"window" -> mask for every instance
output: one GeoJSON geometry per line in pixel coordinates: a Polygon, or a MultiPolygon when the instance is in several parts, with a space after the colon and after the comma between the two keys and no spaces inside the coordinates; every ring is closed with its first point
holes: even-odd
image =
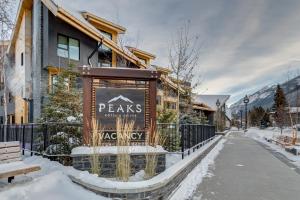
{"type": "Polygon", "coordinates": [[[105,31],[101,30],[102,35],[107,38],[111,40],[112,40],[112,34],[105,31]]]}
{"type": "Polygon", "coordinates": [[[11,115],[11,123],[14,124],[15,124],[15,115],[11,115]]]}
{"type": "Polygon", "coordinates": [[[165,102],[165,108],[170,109],[174,109],[175,111],[176,107],[176,103],[172,102],[165,102]]]}
{"type": "Polygon", "coordinates": [[[9,91],[8,99],[9,103],[13,102],[13,96],[9,91]]]}
{"type": "Polygon", "coordinates": [[[59,34],[58,36],[57,51],[57,55],[61,57],[68,58],[70,59],[79,61],[80,57],[80,45],[79,40],[70,37],[64,36],[59,34]]]}
{"type": "MultiPolygon", "coordinates": [[[[107,46],[102,44],[100,48],[98,50],[98,67],[112,67],[112,50],[108,47],[107,46]]],[[[101,32],[104,36],[105,37],[111,40],[112,40],[112,34],[109,33],[104,31],[101,31],[101,32]]]]}
{"type": "Polygon", "coordinates": [[[22,51],[21,56],[21,66],[23,66],[24,62],[24,55],[22,51]]]}
{"type": "Polygon", "coordinates": [[[157,105],[161,105],[161,96],[159,94],[156,99],[156,103],[157,105]]]}
{"type": "Polygon", "coordinates": [[[105,45],[101,45],[101,46],[98,50],[98,67],[112,67],[112,50],[106,46],[105,45]]]}
{"type": "Polygon", "coordinates": [[[4,106],[4,96],[1,96],[1,106],[4,106]]]}
{"type": "Polygon", "coordinates": [[[51,93],[53,93],[55,88],[55,84],[56,85],[58,80],[57,79],[57,74],[50,74],[50,78],[49,89],[51,93]]]}

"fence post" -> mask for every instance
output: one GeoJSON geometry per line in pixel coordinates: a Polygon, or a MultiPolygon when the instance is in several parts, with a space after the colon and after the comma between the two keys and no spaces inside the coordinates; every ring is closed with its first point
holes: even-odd
{"type": "Polygon", "coordinates": [[[6,128],[6,142],[10,141],[9,140],[9,130],[8,132],[9,126],[7,124],[5,130],[6,128]]]}
{"type": "Polygon", "coordinates": [[[182,159],[184,159],[184,144],[185,146],[184,141],[184,131],[182,129],[182,125],[177,124],[179,127],[179,131],[181,134],[181,147],[182,155],[182,159]]]}
{"type": "Polygon", "coordinates": [[[31,137],[30,146],[31,152],[31,156],[33,156],[33,151],[32,153],[33,147],[33,124],[31,124],[31,137]]]}
{"type": "Polygon", "coordinates": [[[23,125],[22,136],[22,153],[24,156],[25,152],[25,125],[23,125]]]}
{"type": "Polygon", "coordinates": [[[47,145],[47,141],[48,137],[47,139],[48,135],[47,133],[48,131],[48,124],[45,124],[43,128],[43,132],[44,142],[44,146],[43,150],[46,151],[47,145]]]}
{"type": "Polygon", "coordinates": [[[191,145],[190,141],[191,143],[190,136],[190,125],[187,125],[188,130],[187,128],[188,140],[188,155],[190,155],[190,149],[191,145]]]}

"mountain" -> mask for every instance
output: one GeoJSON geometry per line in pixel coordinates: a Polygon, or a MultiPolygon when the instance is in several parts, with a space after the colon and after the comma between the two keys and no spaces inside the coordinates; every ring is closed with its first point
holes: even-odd
{"type": "MultiPolygon", "coordinates": [[[[266,109],[272,107],[274,103],[274,96],[276,89],[276,85],[271,85],[273,86],[268,86],[264,87],[258,91],[250,95],[249,96],[248,111],[250,108],[250,110],[254,107],[258,107],[260,106],[266,109]]],[[[288,101],[291,107],[295,107],[300,106],[300,76],[298,76],[286,82],[281,84],[282,89],[283,88],[286,98],[288,101]]],[[[241,110],[245,111],[244,105],[243,98],[231,105],[229,109],[230,109],[232,114],[236,114],[241,110]]]]}
{"type": "Polygon", "coordinates": [[[121,95],[117,96],[119,97],[115,97],[108,101],[108,103],[114,102],[120,99],[126,102],[133,103],[131,100],[121,95]]]}

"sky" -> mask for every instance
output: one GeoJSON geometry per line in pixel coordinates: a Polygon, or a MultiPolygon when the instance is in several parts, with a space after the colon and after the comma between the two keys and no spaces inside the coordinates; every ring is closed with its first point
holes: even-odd
{"type": "Polygon", "coordinates": [[[196,78],[201,77],[201,85],[195,90],[200,94],[231,94],[229,104],[233,103],[246,94],[250,94],[265,86],[283,82],[296,75],[300,66],[300,0],[88,0],[64,0],[72,2],[70,6],[76,9],[89,11],[101,17],[126,27],[125,42],[131,45],[152,53],[158,56],[152,64],[169,67],[168,52],[171,40],[175,36],[176,30],[189,20],[191,24],[191,34],[199,36],[201,45],[200,61],[195,72],[196,78]]]}

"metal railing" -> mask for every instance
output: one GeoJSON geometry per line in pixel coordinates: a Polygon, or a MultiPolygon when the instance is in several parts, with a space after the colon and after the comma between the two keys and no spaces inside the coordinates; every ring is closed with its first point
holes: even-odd
{"type": "Polygon", "coordinates": [[[183,159],[185,155],[189,155],[193,150],[193,152],[200,147],[206,142],[211,139],[215,137],[216,133],[215,126],[198,124],[180,124],[179,127],[179,132],[177,132],[177,124],[157,124],[157,128],[160,133],[165,141],[164,140],[164,145],[163,145],[166,150],[170,152],[178,152],[182,153],[182,157],[183,159]]]}
{"type": "MultiPolygon", "coordinates": [[[[49,123],[45,124],[33,123],[31,124],[11,125],[0,125],[0,142],[7,141],[20,141],[24,154],[24,150],[29,150],[33,155],[33,152],[43,154],[47,154],[52,155],[54,150],[56,155],[66,155],[70,152],[72,147],[82,144],[82,141],[74,141],[72,134],[77,134],[82,135],[82,124],[68,123],[49,123]],[[60,146],[58,142],[64,142],[68,143],[73,142],[74,146],[71,145],[67,148],[60,146]],[[55,140],[55,135],[64,134],[64,141],[59,141],[55,140]],[[69,135],[65,133],[73,133],[69,135]]],[[[185,155],[189,155],[191,152],[200,147],[207,141],[215,137],[215,127],[210,125],[192,124],[180,124],[178,130],[176,124],[169,124],[157,123],[157,129],[160,133],[164,141],[163,146],[167,151],[181,153],[183,159],[185,155]]]]}

